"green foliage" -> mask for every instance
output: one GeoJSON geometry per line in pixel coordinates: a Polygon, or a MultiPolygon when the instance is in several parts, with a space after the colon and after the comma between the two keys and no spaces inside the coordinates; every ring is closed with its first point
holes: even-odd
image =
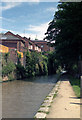
{"type": "Polygon", "coordinates": [[[35,70],[34,72],[35,64],[35,57],[32,62],[32,58],[31,55],[29,51],[27,51],[26,56],[26,64],[25,68],[26,72],[26,77],[31,77],[35,75],[35,70]],[[34,62],[34,63],[33,64],[33,62],[34,62]]]}
{"type": "Polygon", "coordinates": [[[43,75],[47,75],[48,73],[47,63],[45,62],[43,62],[43,75]]]}
{"type": "Polygon", "coordinates": [[[75,79],[77,78],[70,77],[70,82],[76,95],[78,97],[80,97],[80,79],[75,79]]]}
{"type": "Polygon", "coordinates": [[[17,52],[17,56],[18,60],[17,63],[20,64],[21,62],[20,63],[21,56],[22,55],[17,52]]]}
{"type": "Polygon", "coordinates": [[[43,65],[41,61],[38,65],[39,67],[39,75],[43,75],[43,65]]]}
{"type": "Polygon", "coordinates": [[[10,53],[3,55],[6,57],[3,57],[2,68],[3,66],[2,73],[3,77],[6,76],[8,76],[9,81],[10,80],[15,78],[15,76],[14,76],[15,74],[17,79],[23,79],[29,77],[41,75],[47,75],[48,71],[47,67],[47,63],[48,61],[47,56],[43,55],[40,53],[33,51],[29,52],[27,49],[27,52],[24,53],[26,60],[25,68],[23,65],[22,65],[20,60],[21,58],[21,54],[17,53],[18,61],[16,65],[12,62],[10,60],[9,62],[8,55],[10,53]],[[13,72],[16,72],[16,74],[15,73],[13,72]]]}
{"type": "Polygon", "coordinates": [[[4,58],[7,64],[9,56],[9,52],[4,54],[4,58]]]}
{"type": "Polygon", "coordinates": [[[36,64],[35,69],[35,75],[38,76],[39,74],[39,68],[38,64],[36,64]]]}
{"type": "Polygon", "coordinates": [[[10,73],[9,75],[8,73],[8,80],[14,80],[15,78],[13,74],[14,73],[10,73]]]}
{"type": "Polygon", "coordinates": [[[58,74],[60,74],[62,69],[61,66],[59,66],[56,72],[58,74]]]}
{"type": "Polygon", "coordinates": [[[46,61],[44,62],[48,63],[48,57],[46,55],[42,55],[43,61],[46,61]]]}
{"type": "Polygon", "coordinates": [[[26,57],[26,64],[25,68],[26,72],[26,76],[29,77],[39,75],[46,75],[48,73],[47,68],[47,57],[42,55],[40,55],[42,54],[34,51],[31,52],[31,53],[28,51],[27,50],[26,57]]]}
{"type": "Polygon", "coordinates": [[[3,77],[7,76],[8,78],[8,80],[13,80],[15,77],[14,73],[15,73],[16,68],[14,63],[13,62],[9,60],[9,53],[4,53],[6,54],[2,54],[2,77],[3,77]]]}
{"type": "Polygon", "coordinates": [[[50,75],[51,74],[55,74],[57,69],[59,65],[57,60],[56,57],[55,52],[50,52],[48,55],[48,74],[50,75]]]}
{"type": "Polygon", "coordinates": [[[6,66],[5,64],[2,68],[2,76],[9,76],[7,75],[11,73],[15,70],[15,66],[13,62],[9,62],[9,64],[8,62],[6,66]]]}
{"type": "Polygon", "coordinates": [[[65,67],[68,71],[73,70],[72,67],[73,69],[74,64],[77,64],[77,61],[81,59],[82,59],[82,35],[81,31],[82,27],[82,2],[75,3],[73,2],[62,2],[58,4],[58,12],[57,10],[54,16],[54,19],[50,22],[46,35],[47,33],[46,39],[50,40],[51,41],[55,40],[55,47],[56,59],[57,59],[59,63],[60,61],[61,66],[65,67]]]}
{"type": "Polygon", "coordinates": [[[23,65],[22,66],[20,62],[19,64],[16,65],[16,73],[17,79],[21,79],[25,78],[25,69],[23,65]]]}

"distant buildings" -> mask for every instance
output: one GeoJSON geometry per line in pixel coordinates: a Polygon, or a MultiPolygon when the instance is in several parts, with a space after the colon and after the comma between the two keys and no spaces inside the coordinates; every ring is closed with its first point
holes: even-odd
{"type": "Polygon", "coordinates": [[[45,52],[54,50],[54,48],[49,46],[47,42],[47,41],[39,40],[35,40],[35,41],[29,39],[31,38],[21,37],[20,35],[16,34],[16,35],[12,33],[9,31],[8,32],[4,34],[0,34],[0,52],[5,53],[6,52],[10,52],[10,59],[15,63],[17,63],[17,53],[20,53],[21,55],[21,62],[24,66],[25,62],[25,59],[23,53],[28,49],[30,51],[45,52]]]}
{"type": "Polygon", "coordinates": [[[37,45],[41,48],[42,53],[43,52],[53,51],[54,49],[55,48],[48,45],[50,44],[46,41],[42,40],[36,40],[31,42],[35,42],[33,43],[37,45]]]}

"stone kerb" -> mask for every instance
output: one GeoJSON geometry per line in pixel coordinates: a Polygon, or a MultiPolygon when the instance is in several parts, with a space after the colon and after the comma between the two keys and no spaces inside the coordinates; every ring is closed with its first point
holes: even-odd
{"type": "Polygon", "coordinates": [[[49,108],[51,107],[51,103],[53,102],[54,97],[57,93],[59,86],[61,82],[62,81],[58,81],[52,90],[45,99],[41,106],[40,107],[38,111],[35,115],[34,118],[46,118],[46,116],[49,112],[49,108]]]}

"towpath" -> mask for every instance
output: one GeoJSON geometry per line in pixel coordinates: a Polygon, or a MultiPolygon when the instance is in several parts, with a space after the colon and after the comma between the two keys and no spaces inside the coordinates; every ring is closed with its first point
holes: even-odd
{"type": "Polygon", "coordinates": [[[58,93],[56,97],[51,105],[51,107],[49,111],[49,113],[46,118],[80,118],[80,107],[82,107],[82,104],[80,103],[80,99],[79,99],[76,97],[74,92],[72,86],[71,86],[68,78],[63,78],[61,81],[61,83],[59,87],[58,93]]]}

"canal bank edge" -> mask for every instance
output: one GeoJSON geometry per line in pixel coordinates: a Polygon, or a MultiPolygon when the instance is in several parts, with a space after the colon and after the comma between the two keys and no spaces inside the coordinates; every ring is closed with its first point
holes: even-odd
{"type": "Polygon", "coordinates": [[[44,100],[44,101],[35,115],[34,118],[46,118],[46,117],[49,112],[49,108],[51,107],[51,103],[52,103],[54,98],[56,97],[59,87],[59,86],[61,82],[61,80],[57,81],[56,85],[54,87],[48,95],[44,100]]]}

